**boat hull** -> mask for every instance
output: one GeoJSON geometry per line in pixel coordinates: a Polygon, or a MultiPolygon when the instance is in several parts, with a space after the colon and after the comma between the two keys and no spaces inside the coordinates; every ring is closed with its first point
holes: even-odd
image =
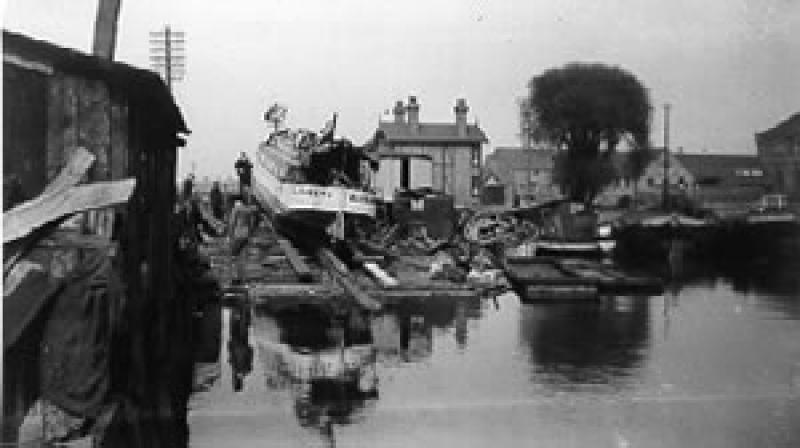
{"type": "Polygon", "coordinates": [[[253,174],[253,194],[274,221],[289,229],[323,231],[333,224],[340,214],[346,219],[364,218],[369,220],[374,219],[376,212],[376,202],[373,194],[359,189],[337,186],[325,186],[286,182],[281,181],[277,176],[263,167],[256,165],[253,174]]]}

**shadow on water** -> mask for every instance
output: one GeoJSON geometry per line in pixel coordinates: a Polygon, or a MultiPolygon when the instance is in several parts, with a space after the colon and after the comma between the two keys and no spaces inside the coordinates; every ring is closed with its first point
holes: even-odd
{"type": "Polygon", "coordinates": [[[582,384],[608,386],[614,389],[624,387],[626,378],[630,377],[642,364],[649,348],[649,336],[650,330],[649,311],[650,303],[648,298],[620,298],[608,298],[602,304],[569,304],[525,305],[521,311],[521,339],[528,347],[535,381],[550,386],[556,391],[570,389],[582,384]]]}

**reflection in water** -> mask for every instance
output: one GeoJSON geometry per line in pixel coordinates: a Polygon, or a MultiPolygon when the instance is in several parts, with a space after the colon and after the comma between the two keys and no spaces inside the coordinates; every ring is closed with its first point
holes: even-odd
{"type": "Polygon", "coordinates": [[[589,384],[610,386],[615,389],[624,385],[624,380],[631,375],[633,370],[641,365],[649,344],[649,302],[647,298],[631,298],[613,298],[604,304],[581,305],[525,305],[521,311],[521,338],[530,348],[530,361],[534,368],[535,380],[560,388],[572,389],[575,385],[589,384]]]}
{"type": "Polygon", "coordinates": [[[372,337],[366,314],[357,310],[349,310],[345,315],[337,315],[314,308],[305,308],[299,311],[286,311],[273,315],[258,315],[257,320],[259,358],[264,367],[266,385],[272,390],[288,390],[293,397],[295,415],[302,426],[316,429],[330,445],[334,442],[334,424],[342,425],[351,423],[355,415],[371,401],[378,398],[375,349],[372,345],[372,337]]]}
{"type": "MultiPolygon", "coordinates": [[[[255,444],[301,446],[322,443],[352,446],[400,446],[402,441],[413,440],[409,445],[521,446],[531,439],[544,446],[800,446],[796,423],[800,414],[800,301],[797,269],[698,267],[686,262],[681,269],[644,271],[664,274],[670,286],[662,297],[612,297],[599,304],[522,304],[511,293],[498,299],[499,309],[486,300],[402,299],[373,316],[349,309],[338,314],[313,308],[269,314],[256,309],[252,319],[250,341],[257,357],[245,382],[245,394],[232,394],[227,381],[197,402],[194,447],[225,446],[219,439],[238,441],[243,428],[259,435],[255,444]]],[[[234,339],[233,328],[222,335],[234,339]]]]}
{"type": "Polygon", "coordinates": [[[450,299],[443,298],[421,300],[407,299],[402,302],[385,307],[382,313],[372,317],[371,326],[375,348],[384,360],[400,360],[406,362],[417,362],[430,357],[433,351],[433,328],[444,329],[454,328],[455,339],[457,347],[462,350],[466,349],[468,338],[468,320],[475,320],[481,316],[481,301],[473,299],[450,299]]]}
{"type": "Polygon", "coordinates": [[[251,323],[251,310],[249,306],[245,304],[241,304],[233,307],[230,311],[229,322],[229,338],[228,342],[229,362],[231,366],[232,378],[232,384],[234,392],[239,392],[242,390],[244,379],[252,370],[253,362],[253,349],[249,342],[249,331],[251,323]]]}

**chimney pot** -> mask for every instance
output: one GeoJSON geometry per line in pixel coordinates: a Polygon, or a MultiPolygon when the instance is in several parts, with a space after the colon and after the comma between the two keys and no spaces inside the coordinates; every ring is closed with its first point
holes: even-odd
{"type": "Polygon", "coordinates": [[[408,123],[410,126],[411,132],[415,134],[419,132],[419,111],[420,107],[418,102],[416,96],[409,96],[407,109],[408,113],[408,123]]]}
{"type": "Polygon", "coordinates": [[[398,100],[395,105],[393,109],[394,118],[396,123],[405,123],[405,113],[406,109],[404,105],[402,100],[398,100]]]}
{"type": "Polygon", "coordinates": [[[460,98],[456,100],[456,104],[454,108],[456,125],[457,129],[458,136],[463,137],[467,136],[467,115],[469,108],[466,103],[466,99],[460,98]]]}

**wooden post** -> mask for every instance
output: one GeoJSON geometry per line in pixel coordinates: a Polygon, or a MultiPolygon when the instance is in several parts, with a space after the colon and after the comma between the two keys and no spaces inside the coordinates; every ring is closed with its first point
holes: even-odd
{"type": "Polygon", "coordinates": [[[121,2],[121,0],[99,0],[94,32],[93,48],[92,52],[94,56],[113,61],[115,48],[117,31],[117,25],[121,2]]]}

